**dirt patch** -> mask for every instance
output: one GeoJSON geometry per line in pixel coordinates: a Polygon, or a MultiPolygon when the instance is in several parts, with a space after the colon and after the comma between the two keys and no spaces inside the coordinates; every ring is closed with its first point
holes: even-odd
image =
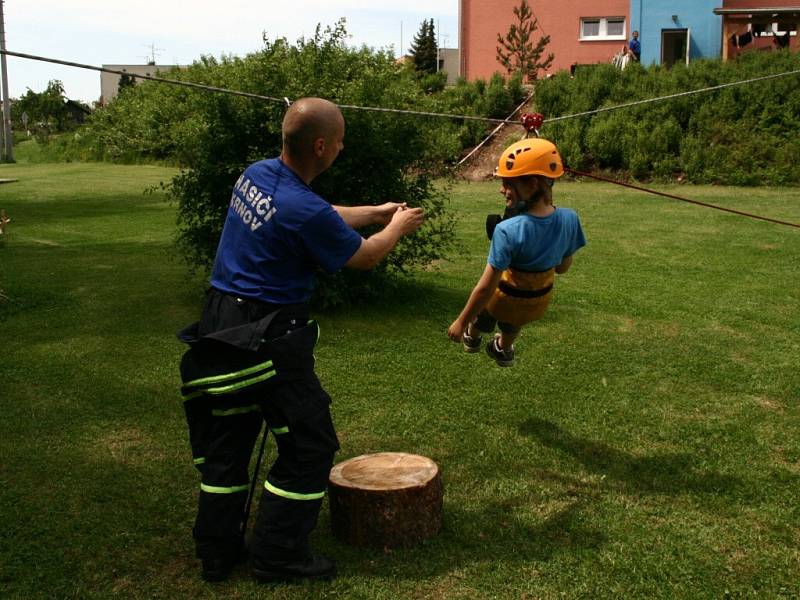
{"type": "Polygon", "coordinates": [[[783,405],[778,401],[768,397],[764,396],[753,396],[752,398],[755,403],[759,406],[769,411],[782,413],[784,409],[783,405]]]}
{"type": "Polygon", "coordinates": [[[154,443],[142,430],[132,427],[105,432],[96,441],[97,454],[109,457],[116,462],[131,465],[142,465],[151,464],[161,458],[161,453],[154,443]]]}
{"type": "MultiPolygon", "coordinates": [[[[461,166],[460,176],[464,179],[470,181],[484,181],[492,178],[500,154],[508,145],[521,139],[525,136],[525,130],[520,123],[504,125],[484,145],[461,166]]],[[[522,113],[533,111],[533,97],[513,116],[517,118],[522,113]]],[[[465,155],[472,151],[472,147],[465,155]]]]}

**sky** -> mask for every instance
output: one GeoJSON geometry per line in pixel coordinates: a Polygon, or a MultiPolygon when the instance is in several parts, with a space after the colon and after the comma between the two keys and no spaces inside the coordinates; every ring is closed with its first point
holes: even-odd
{"type": "MultiPolygon", "coordinates": [[[[270,39],[284,37],[293,42],[299,38],[313,36],[317,24],[333,25],[344,16],[350,45],[392,49],[399,56],[401,45],[406,53],[423,20],[433,18],[441,47],[458,47],[458,0],[192,0],[3,0],[7,50],[97,66],[105,64],[146,64],[153,56],[158,64],[188,64],[203,55],[242,55],[261,49],[263,33],[270,39]]],[[[42,92],[50,80],[62,80],[67,97],[89,103],[100,97],[100,72],[11,57],[7,57],[10,96],[14,98],[25,94],[28,88],[42,92]]]]}

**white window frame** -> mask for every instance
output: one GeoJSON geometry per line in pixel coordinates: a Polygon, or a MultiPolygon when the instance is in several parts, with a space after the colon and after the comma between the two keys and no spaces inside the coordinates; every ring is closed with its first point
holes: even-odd
{"type": "MultiPolygon", "coordinates": [[[[780,29],[780,22],[772,22],[770,23],[762,23],[750,24],[749,29],[752,33],[754,37],[758,37],[762,38],[767,37],[771,38],[776,35],[783,35],[788,32],[780,29]],[[757,32],[755,28],[763,28],[761,31],[757,32]]],[[[797,35],[797,26],[795,23],[795,29],[788,31],[790,37],[797,35]]]]}
{"type": "Polygon", "coordinates": [[[581,17],[580,22],[579,37],[579,41],[598,41],[621,40],[627,40],[627,20],[625,16],[611,16],[607,17],[581,17]],[[595,36],[584,36],[584,23],[589,22],[596,22],[599,21],[599,34],[595,36]],[[623,32],[619,35],[608,35],[608,21],[622,21],[623,25],[623,32]]]}
{"type": "MultiPolygon", "coordinates": [[[[770,25],[772,25],[772,35],[785,35],[786,31],[780,29],[780,22],[774,22],[770,25]]],[[[797,36],[798,25],[796,23],[794,24],[795,28],[788,31],[790,37],[797,36]]]]}

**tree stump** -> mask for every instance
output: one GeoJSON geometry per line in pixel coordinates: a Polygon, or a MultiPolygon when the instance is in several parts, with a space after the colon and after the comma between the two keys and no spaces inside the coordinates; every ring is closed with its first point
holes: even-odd
{"type": "Polygon", "coordinates": [[[441,474],[436,463],[426,457],[403,453],[385,452],[355,457],[333,467],[329,479],[329,495],[332,527],[335,537],[353,546],[384,548],[408,546],[433,536],[441,529],[443,490],[441,474]]]}

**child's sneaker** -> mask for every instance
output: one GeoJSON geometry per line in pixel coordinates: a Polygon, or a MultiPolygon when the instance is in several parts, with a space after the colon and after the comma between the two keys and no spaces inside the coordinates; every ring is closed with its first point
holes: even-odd
{"type": "Polygon", "coordinates": [[[486,351],[489,356],[494,359],[499,366],[508,367],[512,366],[514,362],[514,350],[513,346],[507,350],[501,350],[499,346],[499,342],[501,334],[497,333],[492,340],[489,341],[486,346],[486,351]]]}
{"type": "Polygon", "coordinates": [[[469,336],[466,331],[462,335],[462,342],[465,352],[472,353],[479,352],[482,341],[482,335],[473,336],[469,336]]]}

